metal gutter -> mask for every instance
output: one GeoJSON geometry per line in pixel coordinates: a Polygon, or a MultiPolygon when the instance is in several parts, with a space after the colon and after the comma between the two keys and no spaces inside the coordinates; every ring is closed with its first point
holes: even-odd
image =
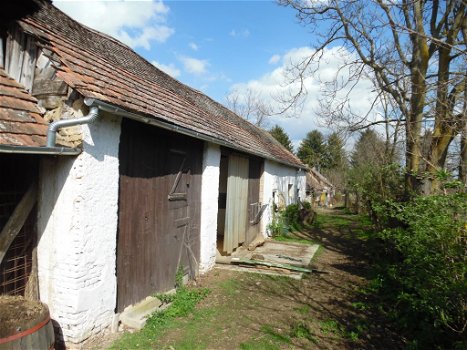
{"type": "Polygon", "coordinates": [[[200,133],[195,131],[153,118],[147,117],[131,112],[125,110],[120,107],[92,98],[85,98],[86,105],[91,106],[96,106],[101,110],[106,112],[149,124],[181,134],[183,134],[194,138],[213,143],[246,153],[252,154],[262,158],[270,160],[296,168],[306,170],[306,167],[301,167],[295,164],[280,161],[271,156],[252,150],[240,147],[224,140],[215,137],[200,133]]]}
{"type": "MultiPolygon", "coordinates": [[[[99,116],[99,108],[93,107],[89,104],[89,99],[85,99],[84,102],[86,105],[90,106],[90,110],[87,115],[79,118],[67,119],[63,119],[55,121],[50,124],[48,128],[47,137],[47,147],[55,147],[56,139],[56,132],[61,128],[93,123],[99,116]]],[[[91,98],[91,103],[93,101],[91,98]]]]}
{"type": "Polygon", "coordinates": [[[19,154],[26,154],[57,155],[78,155],[83,151],[78,148],[56,147],[42,147],[36,146],[32,147],[28,146],[20,146],[4,145],[0,145],[0,153],[19,154]]]}

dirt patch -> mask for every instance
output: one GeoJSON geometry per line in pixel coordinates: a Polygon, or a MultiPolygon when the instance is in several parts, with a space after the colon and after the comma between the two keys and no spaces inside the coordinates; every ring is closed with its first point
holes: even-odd
{"type": "MultiPolygon", "coordinates": [[[[361,289],[367,284],[368,264],[365,257],[365,242],[357,238],[353,229],[355,226],[351,219],[346,223],[347,217],[343,217],[339,225],[325,225],[301,233],[301,237],[321,244],[321,250],[311,264],[316,269],[324,273],[313,273],[298,281],[286,277],[264,276],[225,270],[214,270],[197,280],[197,286],[210,288],[211,294],[199,304],[196,312],[190,317],[177,321],[173,327],[157,337],[153,347],[160,349],[341,349],[402,349],[402,342],[399,336],[388,327],[384,318],[370,310],[371,297],[361,293],[361,289]]],[[[327,215],[336,214],[335,210],[326,212],[327,215]]]]}
{"type": "Polygon", "coordinates": [[[19,296],[0,295],[0,337],[5,337],[14,334],[26,325],[38,319],[46,311],[46,307],[41,302],[27,300],[19,296]]]}
{"type": "Polygon", "coordinates": [[[366,285],[369,266],[366,256],[365,242],[357,233],[362,231],[355,217],[345,215],[341,212],[333,210],[321,214],[327,216],[335,215],[331,220],[323,220],[312,229],[300,233],[300,238],[322,245],[310,266],[321,272],[307,275],[301,280],[278,276],[270,276],[215,269],[198,279],[193,288],[209,288],[210,294],[198,304],[195,311],[186,317],[175,319],[162,330],[155,333],[148,329],[134,335],[146,341],[135,340],[133,348],[144,347],[137,344],[151,344],[150,348],[167,350],[200,349],[226,350],[235,349],[250,350],[311,349],[403,349],[403,339],[389,327],[383,316],[371,307],[373,297],[361,292],[366,285]]]}

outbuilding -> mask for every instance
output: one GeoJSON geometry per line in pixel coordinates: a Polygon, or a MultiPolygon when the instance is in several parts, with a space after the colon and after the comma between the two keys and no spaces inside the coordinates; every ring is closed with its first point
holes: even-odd
{"type": "MultiPolygon", "coordinates": [[[[265,131],[254,126],[215,101],[165,74],[119,41],[81,25],[46,1],[34,0],[34,11],[13,21],[0,31],[0,165],[1,171],[0,208],[5,208],[0,225],[0,239],[13,214],[31,187],[35,198],[29,221],[31,228],[22,235],[29,239],[28,264],[22,271],[23,284],[13,290],[3,287],[14,278],[4,260],[0,265],[1,293],[24,294],[32,270],[37,269],[37,296],[46,303],[66,342],[76,344],[110,326],[119,312],[155,292],[165,292],[174,287],[176,273],[180,268],[192,279],[214,267],[217,249],[230,254],[259,235],[266,236],[273,202],[280,195],[289,204],[305,198],[306,167],[265,131]],[[19,183],[15,197],[7,197],[15,181],[19,183]]],[[[14,244],[9,244],[8,254],[15,258],[14,244]]]]}

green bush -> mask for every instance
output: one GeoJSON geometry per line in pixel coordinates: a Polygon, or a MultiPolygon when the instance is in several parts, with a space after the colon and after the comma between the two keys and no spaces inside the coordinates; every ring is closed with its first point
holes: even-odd
{"type": "Polygon", "coordinates": [[[462,348],[466,343],[467,307],[467,284],[465,279],[467,270],[467,194],[452,194],[448,195],[419,196],[406,203],[386,203],[385,208],[387,218],[399,221],[399,227],[381,231],[376,237],[386,251],[378,250],[375,255],[380,265],[379,275],[373,284],[385,298],[386,305],[392,305],[388,311],[396,319],[400,326],[413,335],[413,348],[462,348]]]}
{"type": "Polygon", "coordinates": [[[300,208],[298,204],[291,204],[286,207],[283,212],[282,215],[286,224],[290,231],[299,230],[302,228],[302,224],[300,214],[300,208]]]}
{"type": "Polygon", "coordinates": [[[300,204],[292,204],[287,206],[284,210],[275,213],[272,221],[268,227],[273,237],[274,236],[286,236],[290,232],[302,230],[305,225],[305,221],[310,221],[313,217],[313,215],[311,215],[311,219],[309,214],[314,214],[313,213],[310,203],[305,202],[300,204]]]}

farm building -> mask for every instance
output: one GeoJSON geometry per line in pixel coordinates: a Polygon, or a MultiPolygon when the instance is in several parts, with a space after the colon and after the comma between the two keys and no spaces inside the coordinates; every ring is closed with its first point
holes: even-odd
{"type": "Polygon", "coordinates": [[[182,268],[191,279],[211,269],[215,263],[217,248],[227,255],[260,235],[267,235],[273,201],[280,195],[290,204],[305,197],[306,178],[304,165],[269,135],[203,94],[168,76],[117,40],[77,23],[48,2],[31,1],[35,10],[0,26],[0,293],[35,295],[48,304],[53,319],[60,328],[66,342],[76,344],[109,327],[124,308],[156,292],[163,292],[174,288],[176,270],[182,268]]]}
{"type": "Polygon", "coordinates": [[[332,183],[315,168],[308,169],[306,176],[306,188],[307,196],[314,206],[327,206],[332,203],[332,199],[334,194],[334,187],[332,183]]]}

